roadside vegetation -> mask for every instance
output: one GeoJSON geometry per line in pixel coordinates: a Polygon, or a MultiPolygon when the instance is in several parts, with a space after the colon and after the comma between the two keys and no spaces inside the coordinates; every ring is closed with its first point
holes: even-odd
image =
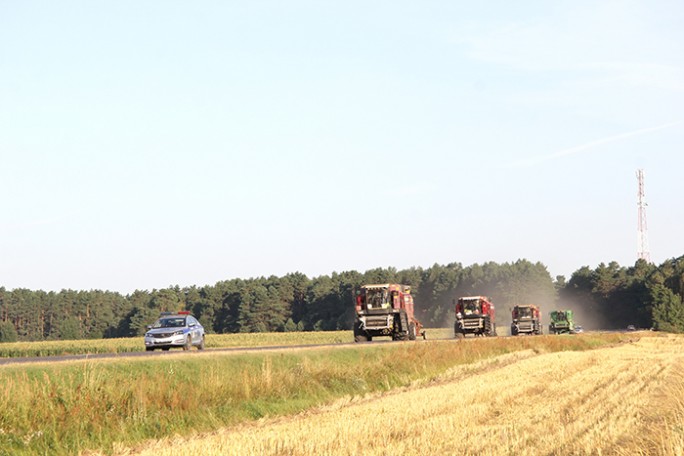
{"type": "Polygon", "coordinates": [[[496,338],[384,344],[367,344],[349,347],[315,348],[304,351],[283,350],[256,354],[212,353],[144,358],[0,366],[0,381],[4,387],[0,399],[0,454],[74,454],[87,450],[114,452],[149,439],[211,431],[266,417],[290,415],[346,397],[363,397],[422,382],[436,381],[450,369],[502,355],[522,351],[538,353],[585,350],[617,343],[636,338],[635,334],[586,334],[566,337],[550,336],[515,338],[496,338]]]}

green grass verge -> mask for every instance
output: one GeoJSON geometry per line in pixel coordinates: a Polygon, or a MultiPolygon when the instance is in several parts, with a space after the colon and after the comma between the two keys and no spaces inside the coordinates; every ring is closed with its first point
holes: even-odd
{"type": "Polygon", "coordinates": [[[520,350],[532,349],[538,352],[569,350],[584,350],[629,339],[627,335],[618,334],[588,335],[573,337],[544,336],[519,338],[473,339],[461,342],[445,341],[369,345],[300,351],[237,355],[213,354],[156,358],[74,362],[54,364],[7,366],[0,368],[0,383],[4,386],[0,398],[0,454],[76,454],[91,448],[111,453],[116,444],[129,446],[150,438],[206,431],[268,416],[291,414],[347,396],[357,396],[407,385],[416,380],[434,378],[454,366],[520,350]]]}

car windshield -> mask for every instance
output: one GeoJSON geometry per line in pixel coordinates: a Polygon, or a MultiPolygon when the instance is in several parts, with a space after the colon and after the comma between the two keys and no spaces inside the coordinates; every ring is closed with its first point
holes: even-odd
{"type": "Polygon", "coordinates": [[[164,318],[157,320],[153,326],[153,328],[159,328],[180,327],[185,327],[185,317],[171,317],[169,318],[164,318]]]}

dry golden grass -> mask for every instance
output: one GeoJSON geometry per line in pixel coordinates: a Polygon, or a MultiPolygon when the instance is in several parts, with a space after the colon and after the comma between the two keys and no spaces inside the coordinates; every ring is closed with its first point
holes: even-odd
{"type": "Polygon", "coordinates": [[[341,401],[334,405],[290,418],[268,419],[203,436],[166,439],[149,443],[135,451],[121,447],[121,453],[161,456],[182,453],[213,455],[312,455],[465,454],[492,455],[582,454],[684,454],[684,337],[644,337],[637,342],[590,351],[536,354],[530,349],[472,365],[455,368],[437,381],[383,394],[341,401]]]}

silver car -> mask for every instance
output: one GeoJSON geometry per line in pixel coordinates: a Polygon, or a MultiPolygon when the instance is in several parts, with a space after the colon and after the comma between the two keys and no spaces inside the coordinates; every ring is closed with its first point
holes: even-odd
{"type": "Polygon", "coordinates": [[[152,325],[147,326],[147,331],[144,338],[146,351],[153,351],[157,348],[164,350],[168,350],[173,347],[181,347],[185,350],[189,350],[192,346],[196,346],[199,350],[203,350],[205,346],[205,332],[203,326],[191,315],[186,311],[182,311],[177,313],[163,313],[157,321],[152,325]]]}

